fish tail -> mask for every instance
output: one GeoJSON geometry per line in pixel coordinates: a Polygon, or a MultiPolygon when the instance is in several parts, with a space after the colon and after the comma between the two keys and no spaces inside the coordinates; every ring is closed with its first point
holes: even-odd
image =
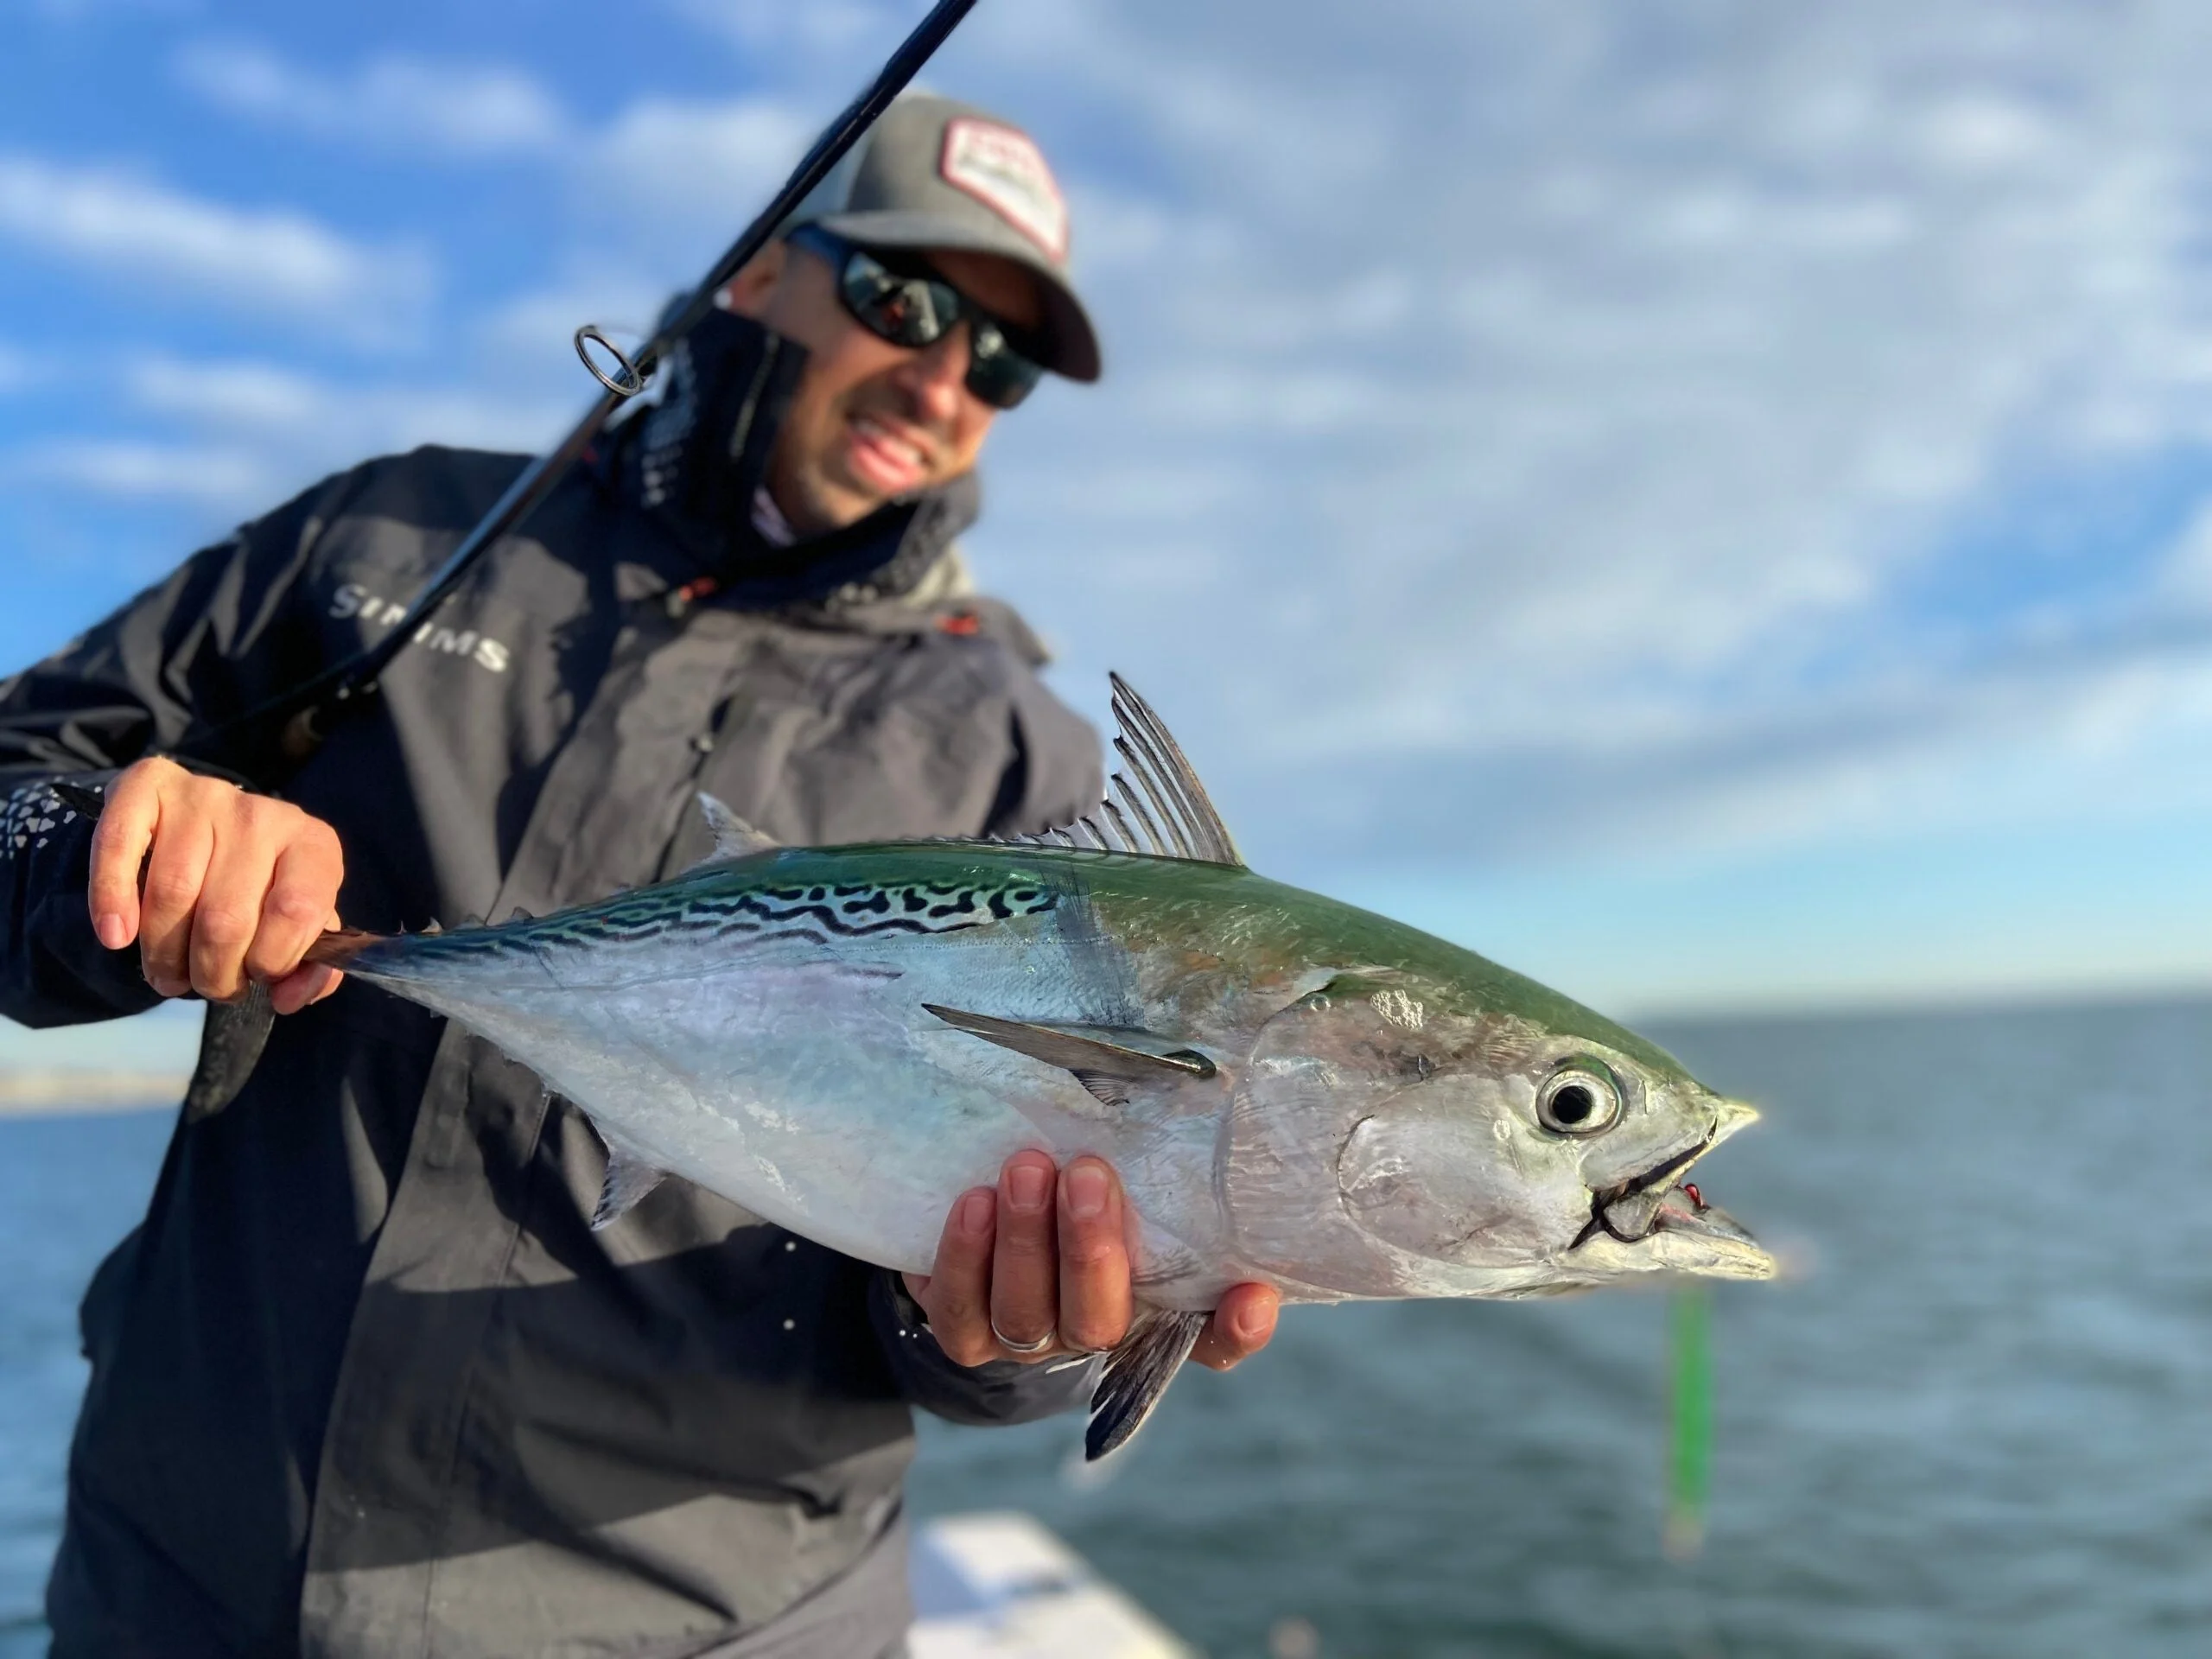
{"type": "Polygon", "coordinates": [[[200,1054],[183,1103],[184,1122],[193,1124],[221,1112],[236,1098],[256,1068],[271,1033],[276,1018],[267,984],[255,982],[238,1001],[209,1003],[206,1013],[200,1054]]]}

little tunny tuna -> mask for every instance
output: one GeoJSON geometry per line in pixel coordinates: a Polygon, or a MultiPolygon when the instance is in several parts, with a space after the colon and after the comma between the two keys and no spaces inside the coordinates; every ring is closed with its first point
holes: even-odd
{"type": "Polygon", "coordinates": [[[1771,1258],[1680,1179],[1696,1160],[1755,1114],[1704,1089],[1660,1049],[1541,986],[1414,929],[1268,880],[1243,867],[1198,782],[1151,710],[1116,680],[1123,775],[1096,816],[1039,842],[925,842],[813,849],[776,849],[710,802],[717,855],[675,880],[541,918],[407,938],[331,934],[311,954],[486,1036],[588,1114],[610,1153],[600,1226],[674,1173],[825,1245],[891,1268],[927,1271],[950,1205],[1021,1148],[1101,1155],[1118,1169],[1135,1212],[1139,1320],[1100,1383],[1087,1445],[1095,1458],[1128,1438],[1166,1386],[1223,1289],[1243,1280],[1274,1285],[1287,1300],[1533,1295],[1652,1273],[1765,1278],[1771,1258]]]}

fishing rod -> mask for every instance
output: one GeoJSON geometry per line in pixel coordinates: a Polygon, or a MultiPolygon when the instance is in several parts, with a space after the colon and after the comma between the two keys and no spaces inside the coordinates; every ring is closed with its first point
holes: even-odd
{"type": "Polygon", "coordinates": [[[532,460],[435,572],[382,639],[300,683],[221,723],[188,731],[170,752],[231,770],[228,756],[263,752],[272,737],[289,760],[302,762],[320,746],[334,719],[366,708],[377,696],[379,677],[489,550],[517,528],[554,491],[600,435],[615,410],[642,391],[671,347],[709,315],[723,287],[769,244],[779,226],[849,153],[971,10],[977,0],[938,0],[861,94],[826,127],[775,195],[732,244],[683,304],[664,315],[652,336],[632,356],[625,353],[595,326],[577,329],[575,343],[580,357],[604,390],[566,437],[550,450],[532,460]],[[613,372],[604,370],[592,354],[594,346],[612,358],[613,372]]]}

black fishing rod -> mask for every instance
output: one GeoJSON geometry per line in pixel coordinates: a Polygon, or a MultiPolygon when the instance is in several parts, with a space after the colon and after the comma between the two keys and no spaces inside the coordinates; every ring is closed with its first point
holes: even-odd
{"type": "Polygon", "coordinates": [[[779,190],[735,240],[681,307],[671,310],[634,357],[624,354],[594,327],[577,330],[576,350],[605,390],[561,443],[531,462],[415,596],[404,615],[379,641],[309,679],[218,725],[188,730],[170,752],[179,756],[241,772],[232,756],[264,753],[271,741],[296,764],[314,753],[336,718],[372,703],[380,676],[492,546],[517,528],[553,491],[596,440],[616,410],[642,391],[668,350],[714,308],[720,290],[768,245],[778,227],[854,147],[971,10],[976,0],[938,0],[863,92],[825,129],[779,190]],[[613,358],[614,372],[603,370],[590,353],[594,345],[613,358]]]}

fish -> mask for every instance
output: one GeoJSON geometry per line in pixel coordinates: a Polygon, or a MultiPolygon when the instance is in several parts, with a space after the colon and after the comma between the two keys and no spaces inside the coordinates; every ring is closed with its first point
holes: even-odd
{"type": "Polygon", "coordinates": [[[1272,1285],[1290,1305],[1400,1298],[1524,1298],[1672,1275],[1764,1280],[1775,1259],[1687,1179],[1695,1163],[1758,1113],[1700,1084],[1665,1051],[1553,990],[1417,928],[1266,878],[1247,867],[1182,749],[1147,702],[1113,677],[1118,770],[1099,809],[1058,831],[1013,840],[919,840],[820,848],[779,847],[711,798],[701,802],[716,845],[707,860],[670,880],[542,917],[413,935],[326,934],[308,957],[458,1021],[528,1067],[589,1118],[608,1154],[594,1228],[611,1226],[671,1174],[699,1184],[777,1225],[880,1268],[927,1273],[954,1200],[1024,1148],[1103,1157],[1118,1171],[1131,1208],[1135,1319],[1100,1372],[1084,1438],[1090,1460],[1122,1448],[1156,1408],[1223,1292],[1241,1281],[1272,1285]]]}

